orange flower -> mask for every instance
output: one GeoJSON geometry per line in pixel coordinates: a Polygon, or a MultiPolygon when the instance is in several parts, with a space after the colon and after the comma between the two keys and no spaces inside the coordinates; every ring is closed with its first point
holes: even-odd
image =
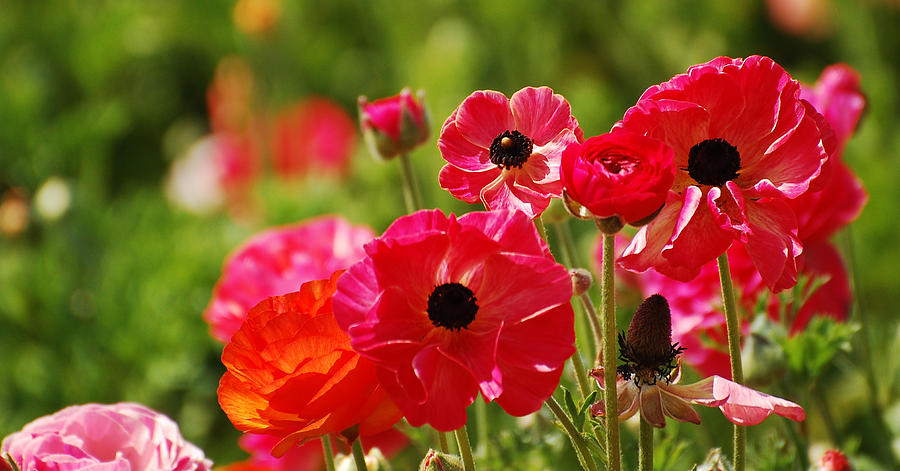
{"type": "Polygon", "coordinates": [[[337,278],[343,271],[338,271],[328,280],[319,280],[303,284],[298,292],[268,298],[250,310],[244,323],[224,349],[222,360],[228,370],[221,379],[218,390],[219,403],[237,429],[246,432],[263,433],[280,437],[280,441],[272,450],[273,456],[281,456],[300,441],[324,435],[343,432],[352,441],[358,433],[369,435],[388,429],[402,416],[399,410],[387,397],[377,381],[373,364],[352,350],[349,337],[339,328],[332,313],[332,297],[335,291],[337,278]]]}

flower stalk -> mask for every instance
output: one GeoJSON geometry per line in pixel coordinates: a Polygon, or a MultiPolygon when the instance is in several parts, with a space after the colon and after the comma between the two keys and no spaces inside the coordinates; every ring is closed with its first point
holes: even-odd
{"type": "Polygon", "coordinates": [[[450,454],[448,437],[446,432],[438,430],[436,430],[438,436],[439,448],[442,453],[450,454]]]}
{"type": "MultiPolygon", "coordinates": [[[[554,222],[553,225],[555,234],[560,242],[562,262],[566,265],[574,269],[579,263],[573,239],[567,223],[565,222],[554,222]]],[[[594,347],[591,356],[595,353],[599,354],[602,350],[602,343],[603,333],[601,325],[587,290],[579,295],[584,309],[585,316],[590,324],[594,343],[594,347]]]]}
{"type": "Polygon", "coordinates": [[[367,466],[365,458],[365,454],[361,445],[361,441],[357,439],[353,443],[351,447],[353,457],[356,465],[357,471],[367,471],[367,466]]]}
{"type": "MultiPolygon", "coordinates": [[[[614,287],[614,248],[615,236],[610,234],[603,234],[603,252],[601,282],[601,309],[603,322],[603,352],[601,363],[604,369],[604,375],[605,384],[609,385],[604,394],[604,404],[607,411],[618,411],[616,389],[611,386],[616,384],[616,329],[614,287]]],[[[610,412],[606,416],[606,449],[608,460],[607,468],[611,471],[617,471],[621,470],[618,415],[610,412]]]]}
{"type": "Polygon", "coordinates": [[[641,417],[640,421],[639,438],[639,471],[653,471],[653,426],[641,417]]]}
{"type": "Polygon", "coordinates": [[[423,200],[415,178],[410,158],[408,153],[402,153],[399,157],[401,165],[403,184],[403,194],[407,213],[410,214],[423,207],[423,200]]]}
{"type": "Polygon", "coordinates": [[[475,463],[465,424],[463,426],[456,430],[455,434],[461,455],[463,459],[463,463],[464,471],[475,471],[475,463]]]}
{"type": "Polygon", "coordinates": [[[322,435],[321,439],[323,450],[323,455],[325,463],[326,471],[335,471],[334,455],[332,449],[330,436],[326,435],[322,435]]]}
{"type": "Polygon", "coordinates": [[[552,396],[544,402],[566,431],[571,441],[583,470],[588,471],[597,471],[597,466],[580,432],[571,421],[555,398],[552,396]]]}
{"type": "MultiPolygon", "coordinates": [[[[741,328],[737,314],[734,290],[729,267],[727,252],[719,256],[717,260],[725,313],[732,380],[739,384],[743,384],[743,372],[740,347],[741,343],[741,328]]],[[[734,471],[743,471],[745,464],[746,428],[735,424],[733,429],[734,471]]]]}

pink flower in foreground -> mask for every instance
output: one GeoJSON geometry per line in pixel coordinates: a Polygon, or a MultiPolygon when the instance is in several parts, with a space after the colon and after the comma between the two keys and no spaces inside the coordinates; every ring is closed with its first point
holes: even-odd
{"type": "Polygon", "coordinates": [[[166,416],[139,404],[131,403],[119,403],[110,405],[88,404],[68,407],[48,416],[41,417],[28,424],[20,431],[7,436],[2,443],[2,454],[9,454],[21,470],[68,469],[141,470],[168,470],[175,471],[208,470],[212,468],[212,462],[206,458],[200,449],[183,439],[176,423],[166,416]]]}
{"type": "Polygon", "coordinates": [[[555,261],[527,215],[513,210],[469,213],[460,217],[447,216],[438,210],[425,210],[397,219],[381,237],[366,245],[367,257],[350,268],[340,279],[333,303],[338,324],[349,334],[354,349],[375,363],[378,379],[413,427],[428,423],[439,430],[455,430],[466,423],[466,408],[480,392],[486,401],[495,401],[510,414],[520,416],[537,411],[558,385],[564,364],[574,351],[574,322],[571,304],[572,283],[567,270],[555,261]]]}
{"type": "Polygon", "coordinates": [[[321,97],[311,97],[292,105],[276,117],[272,136],[271,149],[274,168],[280,177],[290,178],[302,176],[308,173],[326,173],[342,175],[346,174],[349,168],[351,154],[355,148],[357,137],[354,121],[343,108],[329,99],[321,97]]]}
{"type": "MultiPolygon", "coordinates": [[[[695,404],[719,408],[729,421],[739,425],[756,425],[773,413],[798,421],[805,420],[805,413],[802,407],[792,402],[765,394],[717,376],[709,377],[690,385],[679,385],[681,368],[678,358],[682,348],[671,342],[671,322],[669,308],[665,298],[659,295],[653,295],[644,300],[631,322],[626,336],[619,335],[619,355],[626,363],[618,367],[616,390],[618,399],[618,415],[623,421],[639,411],[643,420],[656,427],[664,427],[666,415],[682,422],[700,423],[700,417],[690,405],[695,404]]],[[[594,416],[606,415],[604,404],[602,400],[590,408],[594,416]]],[[[590,373],[598,382],[600,388],[605,390],[602,369],[595,369],[590,373]]]]}
{"type": "Polygon", "coordinates": [[[267,230],[252,237],[235,250],[225,261],[222,276],[214,288],[212,298],[204,313],[204,317],[210,325],[212,335],[219,341],[227,342],[240,327],[249,309],[268,297],[297,291],[302,283],[316,279],[326,278],[336,270],[346,268],[364,256],[363,245],[374,237],[374,233],[366,226],[353,226],[341,217],[326,216],[295,224],[267,230]]]}
{"type": "Polygon", "coordinates": [[[509,98],[497,91],[476,91],[464,100],[443,125],[438,143],[442,156],[449,163],[441,170],[439,179],[441,186],[457,198],[470,203],[482,202],[487,209],[518,209],[533,218],[546,210],[551,197],[560,197],[562,189],[559,172],[561,153],[571,144],[582,141],[583,135],[567,101],[547,87],[525,87],[509,98]]]}
{"type": "Polygon", "coordinates": [[[424,91],[420,91],[414,100],[410,89],[406,88],[397,95],[369,102],[364,96],[359,97],[358,105],[361,130],[371,153],[376,157],[382,159],[389,159],[399,154],[407,153],[427,140],[429,135],[429,121],[424,102],[424,91]]]}
{"type": "Polygon", "coordinates": [[[562,158],[561,175],[566,196],[589,210],[594,217],[603,218],[618,216],[631,225],[651,217],[662,208],[674,178],[673,151],[669,146],[657,140],[638,134],[627,132],[615,132],[589,138],[584,144],[573,143],[565,151],[562,158]]]}
{"type": "Polygon", "coordinates": [[[778,65],[766,57],[752,56],[745,59],[718,58],[696,66],[664,83],[649,88],[615,127],[663,140],[675,150],[676,177],[666,205],[658,217],[641,229],[618,262],[628,270],[643,271],[652,268],[680,281],[688,281],[697,275],[703,265],[722,254],[736,241],[744,245],[766,285],[775,292],[796,284],[797,269],[795,259],[803,249],[797,234],[797,221],[788,201],[805,193],[820,174],[834,145],[832,132],[822,116],[806,101],[799,99],[799,85],[778,65]]]}

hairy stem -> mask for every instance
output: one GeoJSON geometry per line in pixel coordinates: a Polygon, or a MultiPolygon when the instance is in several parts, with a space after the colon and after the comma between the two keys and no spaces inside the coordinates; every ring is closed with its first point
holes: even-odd
{"type": "Polygon", "coordinates": [[[399,155],[399,159],[401,163],[403,186],[403,194],[407,213],[410,214],[418,210],[423,208],[423,204],[422,197],[415,178],[411,162],[408,154],[404,153],[399,155]]]}
{"type": "Polygon", "coordinates": [[[545,403],[566,431],[573,445],[583,470],[588,471],[597,471],[597,466],[593,458],[583,437],[580,432],[571,421],[555,398],[552,395],[545,403]]]}
{"type": "MultiPolygon", "coordinates": [[[[741,358],[741,328],[736,307],[735,296],[730,271],[727,253],[723,253],[717,260],[725,314],[727,331],[732,380],[738,383],[743,384],[743,374],[741,358]]],[[[733,425],[734,471],[744,471],[745,465],[746,430],[743,426],[733,425]]]]}

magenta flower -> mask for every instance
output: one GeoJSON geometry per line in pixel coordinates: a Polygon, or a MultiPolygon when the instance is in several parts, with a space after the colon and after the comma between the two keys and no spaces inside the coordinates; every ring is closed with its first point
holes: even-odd
{"type": "Polygon", "coordinates": [[[703,265],[721,255],[735,240],[744,245],[766,285],[775,292],[796,284],[796,258],[802,251],[795,215],[787,201],[805,193],[822,171],[834,144],[830,128],[822,117],[806,101],[799,99],[799,85],[778,65],[766,57],[752,56],[746,59],[719,58],[696,66],[664,83],[649,88],[615,127],[661,139],[675,150],[676,177],[667,202],[660,215],[638,233],[618,262],[624,267],[638,272],[653,268],[682,282],[697,276],[703,265]]]}
{"type": "Polygon", "coordinates": [[[309,97],[292,105],[278,114],[274,121],[271,139],[271,150],[273,167],[279,176],[285,178],[301,177],[311,173],[318,174],[346,175],[349,170],[351,154],[356,147],[357,137],[354,121],[342,107],[330,99],[322,97],[309,97]]]}
{"type": "Polygon", "coordinates": [[[533,218],[547,208],[551,197],[560,197],[562,189],[559,172],[561,154],[570,144],[582,141],[583,135],[567,101],[547,87],[525,87],[509,98],[497,91],[476,91],[464,100],[443,125],[438,143],[443,157],[448,163],[441,171],[439,178],[441,186],[457,198],[470,203],[482,202],[487,209],[516,209],[533,218]]]}
{"type": "Polygon", "coordinates": [[[225,261],[222,276],[214,288],[212,298],[204,313],[204,317],[210,325],[212,337],[226,343],[240,327],[250,308],[266,298],[297,291],[302,283],[313,280],[328,278],[334,271],[348,267],[364,256],[363,245],[375,236],[368,227],[352,225],[342,218],[333,216],[326,216],[287,226],[267,230],[252,237],[235,250],[225,261]]]}
{"type": "Polygon", "coordinates": [[[460,217],[444,215],[440,210],[425,210],[397,219],[381,237],[366,245],[367,257],[350,268],[341,278],[332,304],[338,324],[349,334],[354,349],[375,363],[378,379],[412,426],[428,423],[440,430],[455,430],[466,423],[466,409],[480,391],[485,401],[495,401],[510,414],[520,416],[537,411],[558,385],[564,364],[574,351],[574,322],[571,304],[572,283],[566,269],[555,261],[526,214],[510,210],[470,213],[460,217]]]}
{"type": "Polygon", "coordinates": [[[420,91],[414,99],[409,88],[404,88],[399,94],[369,102],[366,97],[360,96],[358,103],[359,109],[360,127],[372,155],[381,159],[390,159],[399,154],[407,153],[427,140],[429,135],[429,119],[424,103],[424,92],[420,91]]]}
{"type": "Polygon", "coordinates": [[[212,469],[212,463],[199,448],[183,439],[176,423],[166,416],[139,404],[131,403],[118,403],[110,405],[90,404],[71,406],[27,424],[23,429],[8,436],[2,441],[2,453],[8,453],[21,470],[65,469],[98,469],[120,471],[138,470],[203,471],[212,469]]]}
{"type": "MultiPolygon", "coordinates": [[[[618,416],[623,420],[629,418],[639,411],[643,420],[656,427],[664,427],[667,416],[679,421],[700,424],[700,417],[690,405],[695,404],[719,408],[730,421],[739,425],[756,425],[773,413],[798,421],[805,420],[805,410],[795,403],[759,392],[718,376],[709,377],[691,385],[680,385],[680,361],[678,357],[683,348],[671,343],[671,321],[669,307],[664,296],[653,295],[643,301],[631,322],[626,336],[619,335],[619,357],[626,363],[618,367],[616,390],[618,399],[618,416]]],[[[602,416],[606,414],[604,402],[600,401],[591,407],[593,416],[602,416]]],[[[601,389],[605,388],[602,369],[596,369],[591,372],[601,389]]]]}

